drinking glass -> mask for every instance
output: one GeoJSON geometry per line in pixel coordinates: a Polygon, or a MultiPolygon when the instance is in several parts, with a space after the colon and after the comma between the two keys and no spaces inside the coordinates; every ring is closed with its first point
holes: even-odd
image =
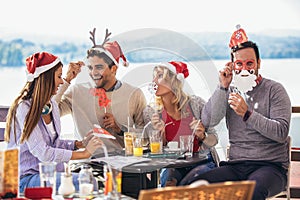
{"type": "Polygon", "coordinates": [[[150,139],[150,149],[151,153],[162,153],[162,138],[160,132],[161,131],[155,130],[151,132],[150,139]]]}
{"type": "Polygon", "coordinates": [[[136,134],[136,136],[133,141],[133,155],[136,156],[142,156],[143,154],[143,142],[142,144],[143,138],[142,140],[141,134],[136,134]]]}
{"type": "Polygon", "coordinates": [[[181,154],[183,154],[189,157],[192,157],[193,153],[193,136],[191,135],[184,135],[180,136],[180,148],[181,154]]]}
{"type": "Polygon", "coordinates": [[[43,187],[51,187],[54,195],[56,194],[56,162],[42,162],[40,163],[39,164],[40,182],[40,186],[43,187]]]}
{"type": "Polygon", "coordinates": [[[134,133],[132,132],[125,132],[124,135],[124,139],[125,151],[125,155],[128,156],[133,155],[133,143],[134,133]]]}

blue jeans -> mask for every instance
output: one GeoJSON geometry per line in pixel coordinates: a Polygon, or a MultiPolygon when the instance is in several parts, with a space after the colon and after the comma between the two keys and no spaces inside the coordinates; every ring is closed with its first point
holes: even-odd
{"type": "Polygon", "coordinates": [[[167,181],[176,180],[176,185],[186,185],[189,180],[198,176],[201,174],[206,172],[216,167],[216,165],[213,160],[211,155],[210,152],[208,155],[208,159],[206,163],[201,162],[191,166],[182,168],[164,168],[162,169],[160,174],[161,186],[165,188],[167,181]]]}
{"type": "Polygon", "coordinates": [[[245,161],[243,162],[221,162],[219,167],[214,169],[195,178],[190,180],[190,183],[200,179],[206,180],[210,183],[214,183],[228,181],[233,181],[252,180],[256,181],[255,189],[252,200],[263,200],[280,192],[284,190],[286,186],[287,182],[287,170],[276,164],[272,163],[265,162],[259,161],[245,161]]]}

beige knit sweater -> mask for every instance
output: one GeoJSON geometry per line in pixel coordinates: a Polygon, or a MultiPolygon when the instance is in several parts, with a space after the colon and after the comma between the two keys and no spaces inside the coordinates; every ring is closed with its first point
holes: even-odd
{"type": "MultiPolygon", "coordinates": [[[[71,86],[66,82],[60,87],[55,99],[59,105],[61,116],[68,114],[71,114],[73,118],[76,137],[81,139],[86,135],[88,131],[92,129],[94,124],[103,125],[104,109],[99,107],[98,101],[98,97],[91,95],[90,90],[93,86],[90,82],[85,83],[75,84],[71,86]]],[[[113,114],[118,125],[123,131],[127,131],[128,118],[129,116],[129,127],[143,128],[144,124],[143,119],[143,110],[146,106],[146,99],[141,89],[132,86],[124,82],[123,82],[121,87],[111,92],[106,92],[107,97],[111,100],[111,104],[106,109],[107,112],[113,114]]],[[[102,139],[106,146],[109,152],[115,152],[121,150],[124,146],[123,137],[109,129],[107,130],[115,136],[116,136],[116,140],[108,139],[102,139]]],[[[101,152],[103,151],[97,151],[97,154],[101,152]]]]}

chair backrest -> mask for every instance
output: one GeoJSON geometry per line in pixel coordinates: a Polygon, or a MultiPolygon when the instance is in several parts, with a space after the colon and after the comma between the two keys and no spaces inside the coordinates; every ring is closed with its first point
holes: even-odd
{"type": "Polygon", "coordinates": [[[292,140],[291,136],[289,136],[287,137],[288,147],[289,163],[289,165],[287,175],[287,182],[286,191],[282,192],[285,193],[288,200],[290,199],[290,182],[291,166],[291,151],[292,145],[291,147],[292,141],[292,140]]]}
{"type": "Polygon", "coordinates": [[[291,160],[291,145],[292,141],[291,136],[288,136],[286,140],[287,140],[288,148],[288,152],[287,152],[289,156],[289,163],[290,161],[287,173],[287,184],[285,190],[271,197],[266,198],[269,199],[273,199],[277,197],[285,196],[287,200],[290,200],[290,182],[291,160]]]}
{"type": "Polygon", "coordinates": [[[206,200],[210,199],[219,200],[251,200],[252,198],[255,185],[255,181],[237,181],[235,182],[231,182],[217,183],[206,185],[202,185],[197,187],[185,186],[170,187],[160,188],[145,190],[141,190],[139,196],[139,200],[180,200],[184,199],[185,200],[206,200]]]}
{"type": "Polygon", "coordinates": [[[6,118],[9,108],[8,106],[0,106],[0,142],[4,141],[4,136],[5,126],[6,118]]]}

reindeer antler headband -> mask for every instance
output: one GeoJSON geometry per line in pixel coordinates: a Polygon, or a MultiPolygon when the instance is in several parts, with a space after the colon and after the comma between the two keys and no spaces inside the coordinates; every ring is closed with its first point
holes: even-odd
{"type": "Polygon", "coordinates": [[[123,53],[121,48],[117,41],[110,42],[109,40],[110,40],[109,36],[112,34],[108,30],[107,28],[104,40],[102,44],[101,45],[97,44],[96,45],[96,40],[95,36],[96,28],[94,28],[93,31],[91,31],[89,32],[91,36],[90,39],[91,40],[93,44],[92,49],[105,53],[108,57],[109,56],[116,65],[119,66],[119,58],[122,58],[124,67],[125,66],[128,66],[129,64],[126,60],[126,58],[123,53]]]}
{"type": "Polygon", "coordinates": [[[104,49],[104,44],[110,40],[109,36],[111,35],[111,32],[108,32],[108,29],[106,29],[106,32],[104,40],[102,44],[101,45],[97,45],[96,42],[95,34],[96,28],[94,28],[93,31],[91,31],[89,32],[91,36],[90,38],[91,42],[92,40],[93,46],[92,48],[96,48],[99,47],[104,49]]]}

